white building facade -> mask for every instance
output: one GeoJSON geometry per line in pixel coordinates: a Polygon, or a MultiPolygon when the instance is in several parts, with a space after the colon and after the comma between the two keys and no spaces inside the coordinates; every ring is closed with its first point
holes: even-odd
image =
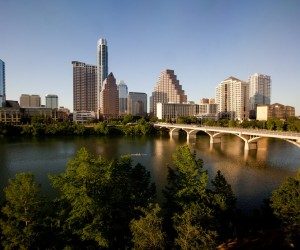
{"type": "Polygon", "coordinates": [[[216,88],[216,104],[218,104],[218,110],[220,118],[225,118],[233,120],[242,120],[249,119],[249,83],[245,82],[233,77],[229,77],[229,78],[221,82],[216,88]]]}

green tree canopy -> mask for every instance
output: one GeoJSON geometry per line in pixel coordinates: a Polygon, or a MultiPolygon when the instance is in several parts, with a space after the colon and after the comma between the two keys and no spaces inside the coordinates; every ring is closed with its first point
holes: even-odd
{"type": "Polygon", "coordinates": [[[282,184],[279,189],[273,191],[270,201],[271,201],[270,205],[272,208],[276,217],[283,223],[284,230],[287,234],[287,241],[297,245],[297,247],[300,247],[300,169],[297,174],[294,178],[288,177],[282,184]]]}
{"type": "Polygon", "coordinates": [[[2,208],[3,218],[0,222],[3,236],[1,241],[5,249],[27,249],[34,248],[35,244],[36,244],[40,234],[39,229],[42,209],[43,207],[43,200],[40,194],[40,187],[35,183],[33,173],[21,173],[16,175],[15,179],[9,179],[9,185],[4,189],[5,195],[5,204],[2,208]]]}

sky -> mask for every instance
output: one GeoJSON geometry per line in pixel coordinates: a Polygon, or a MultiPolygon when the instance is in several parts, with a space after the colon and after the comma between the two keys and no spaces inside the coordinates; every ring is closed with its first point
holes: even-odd
{"type": "Polygon", "coordinates": [[[113,73],[118,82],[124,80],[130,92],[145,92],[150,97],[163,69],[173,69],[189,100],[199,103],[200,99],[215,97],[215,88],[222,81],[232,76],[244,81],[251,75],[255,73],[270,75],[272,80],[271,103],[279,103],[296,107],[296,115],[300,115],[300,0],[254,0],[248,1],[230,0],[52,0],[0,0],[0,59],[4,61],[6,66],[6,100],[19,100],[21,94],[37,94],[41,96],[42,104],[45,104],[45,94],[57,94],[59,98],[59,105],[73,110],[73,94],[72,61],[79,61],[96,66],[96,51],[97,41],[101,38],[106,38],[108,45],[108,71],[113,73]]]}

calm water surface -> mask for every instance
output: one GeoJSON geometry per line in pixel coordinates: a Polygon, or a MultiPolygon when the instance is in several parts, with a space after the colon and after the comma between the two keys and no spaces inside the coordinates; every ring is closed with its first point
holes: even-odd
{"type": "MultiPolygon", "coordinates": [[[[152,179],[156,183],[158,191],[158,199],[162,199],[161,190],[166,185],[167,167],[172,161],[172,154],[178,145],[186,145],[186,139],[181,137],[105,137],[60,137],[56,138],[0,138],[0,196],[3,201],[3,189],[8,183],[8,178],[13,178],[16,173],[30,171],[34,173],[37,182],[42,185],[42,192],[49,197],[54,197],[56,192],[52,189],[47,174],[57,174],[63,172],[69,159],[73,157],[81,147],[85,147],[96,155],[101,155],[108,159],[115,158],[125,154],[131,154],[135,165],[138,161],[151,172],[152,179]]],[[[258,143],[258,149],[244,152],[244,142],[237,137],[230,135],[223,136],[221,144],[210,145],[208,135],[197,135],[197,139],[189,143],[191,149],[196,151],[197,157],[202,158],[210,177],[213,178],[219,169],[226,178],[238,199],[238,206],[244,210],[258,208],[264,198],[268,198],[273,190],[278,188],[286,177],[294,176],[300,167],[300,148],[285,141],[277,139],[261,139],[258,143]]]]}

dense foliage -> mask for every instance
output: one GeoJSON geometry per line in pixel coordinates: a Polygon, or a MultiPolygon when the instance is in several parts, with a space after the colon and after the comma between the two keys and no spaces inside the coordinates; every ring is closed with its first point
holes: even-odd
{"type": "MultiPolygon", "coordinates": [[[[33,173],[18,173],[15,178],[9,180],[9,185],[4,189],[5,199],[1,206],[0,227],[1,246],[5,249],[214,249],[221,244],[235,245],[239,249],[256,249],[255,247],[239,246],[239,242],[245,242],[244,237],[253,237],[253,231],[258,233],[268,230],[274,231],[273,224],[261,227],[258,221],[268,217],[273,222],[272,210],[282,224],[282,232],[290,246],[298,247],[299,232],[300,190],[300,171],[295,178],[288,178],[278,190],[274,191],[270,201],[271,207],[266,206],[265,215],[254,222],[256,227],[249,226],[244,218],[236,209],[236,199],[230,186],[219,170],[209,185],[209,174],[204,170],[203,161],[197,158],[196,154],[190,150],[188,146],[179,146],[173,154],[173,161],[169,168],[167,184],[164,190],[165,201],[162,207],[156,203],[156,189],[149,172],[139,163],[133,166],[130,156],[125,156],[110,161],[100,156],[96,158],[84,148],[80,149],[74,158],[70,160],[64,173],[49,176],[53,186],[58,192],[58,196],[53,200],[46,199],[40,195],[40,187],[35,183],[33,173]]],[[[269,249],[273,247],[280,248],[282,243],[275,238],[273,243],[268,236],[267,242],[262,244],[269,249]]],[[[248,242],[258,242],[256,234],[254,240],[248,242]]],[[[275,231],[281,233],[279,229],[275,231]]]]}

